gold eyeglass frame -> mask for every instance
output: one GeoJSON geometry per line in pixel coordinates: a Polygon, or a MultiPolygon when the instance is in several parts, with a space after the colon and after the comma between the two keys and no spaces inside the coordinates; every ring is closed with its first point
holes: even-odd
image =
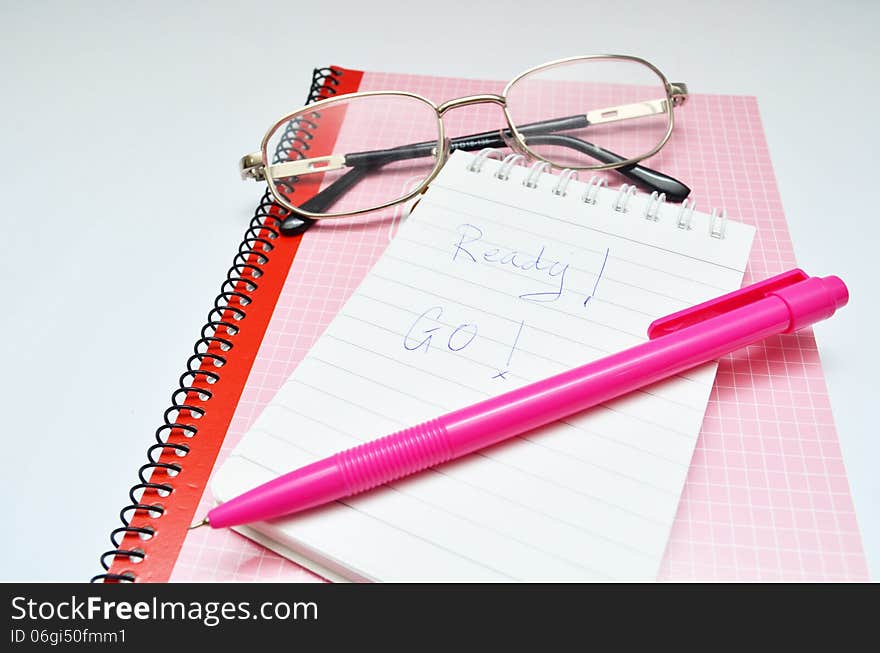
{"type": "Polygon", "coordinates": [[[617,162],[583,166],[563,166],[573,170],[596,171],[613,169],[633,165],[656,154],[670,139],[674,125],[674,107],[684,104],[688,95],[687,85],[683,83],[671,83],[658,68],[646,60],[632,55],[598,54],[577,56],[554,60],[529,69],[519,74],[506,84],[501,94],[482,94],[460,97],[438,104],[418,94],[404,91],[369,91],[344,94],[324,99],[304,106],[281,117],[272,124],[261,141],[259,152],[246,155],[240,159],[239,166],[242,180],[266,181],[272,196],[279,204],[296,215],[315,220],[351,217],[377,211],[409,201],[424,192],[446,162],[450,154],[450,143],[445,134],[443,115],[451,109],[477,104],[492,103],[501,107],[513,139],[505,139],[506,144],[517,153],[546,163],[555,168],[562,167],[531,149],[509,113],[507,94],[521,79],[547,68],[582,61],[626,61],[643,65],[652,71],[661,82],[666,94],[665,98],[594,110],[585,114],[590,125],[631,119],[665,113],[668,118],[666,131],[660,141],[651,149],[642,155],[617,162]],[[272,163],[268,148],[270,140],[281,126],[307,113],[320,111],[322,107],[359,98],[377,96],[394,96],[415,99],[431,107],[436,115],[438,134],[434,167],[419,186],[399,198],[368,208],[332,213],[316,213],[294,206],[277,188],[275,179],[330,171],[345,168],[345,155],[337,154],[272,163]]]}

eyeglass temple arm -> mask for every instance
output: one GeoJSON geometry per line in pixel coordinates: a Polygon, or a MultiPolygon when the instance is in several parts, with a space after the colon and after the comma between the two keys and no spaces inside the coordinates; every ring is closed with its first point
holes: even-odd
{"type": "MultiPolygon", "coordinates": [[[[536,140],[551,132],[580,129],[590,124],[586,116],[580,115],[537,122],[524,125],[517,130],[533,144],[557,145],[577,150],[605,164],[618,163],[626,159],[622,156],[594,145],[584,140],[569,136],[561,136],[552,142],[536,140]]],[[[322,170],[321,163],[330,158],[341,160],[325,169],[344,167],[375,167],[403,160],[433,156],[437,142],[429,141],[385,149],[314,158],[291,162],[301,166],[312,165],[311,171],[318,172],[322,170]]],[[[635,164],[618,169],[622,175],[653,190],[664,193],[670,201],[681,201],[688,196],[690,189],[679,181],[658,171],[635,164]]],[[[507,140],[512,137],[511,129],[489,131],[450,139],[450,150],[471,151],[491,147],[503,148],[508,145],[507,140]]],[[[300,175],[306,170],[299,170],[300,175]]]]}
{"type": "MultiPolygon", "coordinates": [[[[384,165],[393,162],[415,158],[434,156],[437,145],[436,141],[426,141],[386,149],[313,157],[273,164],[261,173],[252,172],[253,168],[247,166],[251,159],[257,160],[257,154],[242,160],[242,176],[260,179],[262,175],[268,174],[275,178],[323,172],[351,167],[384,165]]],[[[450,150],[472,151],[488,147],[507,147],[512,134],[510,129],[495,130],[450,139],[450,150]]],[[[524,136],[561,131],[581,129],[593,124],[585,114],[548,120],[518,126],[517,130],[524,136]]],[[[601,161],[605,163],[617,163],[626,159],[614,154],[612,159],[601,161]]]]}
{"type": "MultiPolygon", "coordinates": [[[[430,141],[394,148],[357,153],[350,155],[334,154],[277,163],[266,166],[262,164],[259,153],[246,155],[239,161],[242,179],[264,180],[268,175],[274,178],[281,178],[340,169],[370,163],[383,163],[382,158],[388,157],[388,161],[412,157],[430,156],[434,149],[434,142],[430,141]]],[[[670,99],[673,107],[684,104],[689,94],[685,83],[674,83],[669,85],[668,99],[649,100],[593,110],[582,115],[533,123],[519,127],[520,133],[527,134],[533,129],[543,132],[582,128],[586,126],[646,117],[666,112],[669,108],[670,99]]],[[[486,133],[455,139],[463,141],[488,137],[487,143],[497,143],[494,130],[486,133]]],[[[467,149],[470,145],[453,143],[453,149],[467,149]]],[[[506,130],[504,138],[510,138],[510,130],[506,130]]],[[[476,147],[495,146],[481,144],[476,147]]]]}
{"type": "MultiPolygon", "coordinates": [[[[345,165],[352,166],[350,170],[298,207],[313,213],[320,213],[326,211],[340,198],[371,172],[385,164],[406,159],[433,156],[436,141],[430,141],[381,150],[348,154],[344,155],[345,165]]],[[[450,150],[472,151],[490,147],[507,147],[506,143],[498,129],[459,137],[450,140],[450,150]]],[[[586,116],[574,116],[566,118],[554,119],[526,125],[520,127],[520,132],[525,134],[581,128],[585,126],[586,116]]],[[[302,233],[315,223],[313,219],[292,214],[281,221],[280,230],[287,235],[296,235],[302,233]]],[[[509,134],[509,130],[505,130],[505,135],[509,134]]]]}
{"type": "MultiPolygon", "coordinates": [[[[528,144],[543,145],[555,145],[576,150],[604,164],[619,163],[626,158],[578,138],[566,135],[546,134],[551,132],[581,129],[590,124],[586,116],[580,115],[532,123],[518,127],[518,131],[527,138],[528,144]]],[[[681,202],[690,194],[690,189],[680,181],[661,172],[636,164],[616,169],[621,175],[653,191],[664,193],[669,201],[681,202]]],[[[345,154],[345,165],[350,166],[363,166],[382,165],[396,161],[412,158],[431,156],[436,145],[433,141],[368,152],[345,154]]],[[[469,151],[491,147],[504,148],[512,135],[510,129],[489,131],[450,139],[450,151],[462,150],[469,151]]]]}
{"type": "MultiPolygon", "coordinates": [[[[303,210],[315,213],[323,213],[365,177],[372,172],[374,168],[364,167],[354,167],[299,206],[303,210]]],[[[291,236],[303,233],[317,221],[315,220],[289,212],[281,221],[278,227],[283,234],[291,236]]],[[[292,184],[279,183],[280,190],[288,189],[292,191],[292,184]]]]}
{"type": "MultiPolygon", "coordinates": [[[[578,116],[525,125],[518,128],[521,134],[527,137],[527,143],[537,145],[554,145],[569,148],[580,152],[602,163],[617,163],[625,159],[621,156],[577,137],[558,134],[547,134],[546,131],[561,131],[585,127],[583,116],[578,116]],[[579,122],[579,127],[569,124],[575,121],[579,122]]],[[[665,194],[667,199],[672,202],[682,202],[690,193],[690,188],[673,177],[639,164],[615,168],[614,171],[650,190],[665,194]]],[[[510,130],[504,130],[504,137],[498,130],[462,137],[451,142],[451,150],[461,149],[466,151],[488,147],[506,147],[505,137],[510,139],[510,130]],[[460,141],[458,148],[453,145],[454,141],[460,141]]]]}
{"type": "MultiPolygon", "coordinates": [[[[381,165],[406,159],[433,156],[437,141],[424,142],[380,150],[351,153],[345,155],[345,162],[347,166],[381,165]]],[[[505,128],[503,138],[499,129],[484,132],[454,138],[450,140],[450,151],[462,150],[471,151],[491,147],[507,147],[504,137],[511,138],[513,134],[505,128]]],[[[584,128],[589,124],[585,116],[581,115],[543,121],[521,126],[517,129],[524,135],[579,129],[584,128]]]]}
{"type": "MultiPolygon", "coordinates": [[[[363,166],[351,168],[348,172],[301,205],[300,208],[313,213],[320,213],[326,211],[341,197],[376,168],[363,166]]],[[[690,192],[689,188],[680,182],[662,173],[643,166],[636,165],[615,169],[619,173],[628,178],[665,194],[668,200],[674,202],[683,201],[690,192]]],[[[535,144],[556,145],[564,146],[579,150],[600,160],[604,157],[611,154],[589,143],[573,137],[562,135],[543,135],[533,137],[535,144]]],[[[303,233],[317,221],[293,213],[284,219],[279,227],[281,232],[288,236],[303,233]]],[[[468,138],[473,138],[478,142],[482,140],[478,134],[468,138]]]]}
{"type": "MultiPolygon", "coordinates": [[[[673,202],[682,202],[690,193],[690,188],[676,179],[656,170],[637,164],[614,168],[614,171],[642,186],[665,195],[667,200],[673,202]]],[[[581,152],[603,163],[611,163],[621,160],[620,156],[581,139],[566,135],[550,134],[542,135],[529,136],[528,144],[567,147],[581,152]]]]}
{"type": "MultiPolygon", "coordinates": [[[[324,212],[378,166],[360,166],[354,167],[302,204],[299,208],[314,213],[324,212]]],[[[300,216],[291,216],[282,223],[282,231],[289,233],[283,226],[293,218],[306,221],[310,224],[316,221],[300,216]]]]}
{"type": "MultiPolygon", "coordinates": [[[[352,166],[349,171],[298,207],[313,213],[323,212],[371,172],[385,164],[405,159],[432,156],[436,143],[431,141],[382,150],[345,154],[345,163],[352,166]]],[[[527,124],[519,127],[520,133],[529,137],[529,142],[538,145],[556,145],[577,150],[603,163],[612,163],[624,160],[621,156],[576,137],[545,133],[553,131],[583,128],[587,123],[585,116],[574,116],[527,124]]],[[[653,191],[664,193],[668,201],[677,202],[683,201],[690,193],[689,187],[668,175],[644,166],[635,164],[615,169],[621,175],[653,191]]],[[[510,138],[509,130],[494,130],[450,139],[450,150],[472,151],[489,147],[507,147],[505,137],[510,138]]],[[[287,235],[296,235],[308,229],[316,221],[293,214],[284,219],[279,229],[287,235]]]]}
{"type": "MultiPolygon", "coordinates": [[[[527,137],[527,145],[552,145],[569,148],[580,152],[602,163],[619,163],[624,157],[579,138],[567,135],[555,134],[548,134],[540,127],[545,123],[534,123],[518,128],[521,134],[527,137]]],[[[666,199],[672,202],[682,202],[690,193],[690,188],[675,178],[658,171],[638,164],[631,165],[613,169],[618,173],[643,187],[666,195],[666,199]]],[[[504,136],[496,129],[495,131],[463,137],[460,147],[450,149],[481,149],[485,147],[506,147],[505,137],[509,138],[510,130],[504,130],[504,136]],[[475,147],[467,147],[472,142],[475,147]]],[[[549,122],[560,122],[574,120],[567,118],[549,122]]],[[[559,130],[573,129],[577,127],[563,126],[559,130]]]]}
{"type": "MultiPolygon", "coordinates": [[[[272,164],[264,168],[260,153],[251,153],[240,160],[240,170],[242,179],[265,180],[267,175],[275,179],[299,175],[337,170],[347,167],[382,165],[401,160],[434,156],[437,141],[426,141],[386,149],[303,158],[272,164]]],[[[469,151],[489,147],[507,147],[497,129],[475,134],[450,139],[450,151],[461,150],[469,151]]],[[[553,119],[521,126],[519,129],[522,134],[540,133],[583,128],[589,124],[584,115],[553,119]]],[[[510,138],[510,130],[504,130],[506,137],[510,138]]]]}

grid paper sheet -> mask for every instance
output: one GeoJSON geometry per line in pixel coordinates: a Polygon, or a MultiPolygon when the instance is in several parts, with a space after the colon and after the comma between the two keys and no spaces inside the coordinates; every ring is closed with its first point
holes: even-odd
{"type": "MultiPolygon", "coordinates": [[[[658,576],[662,580],[866,580],[868,574],[815,341],[810,331],[774,338],[722,359],[658,576]]],[[[676,129],[671,142],[647,164],[687,181],[700,207],[724,206],[731,217],[758,228],[744,283],[749,283],[795,266],[792,248],[760,122],[756,99],[750,97],[692,95],[686,105],[676,110],[676,129]]],[[[309,350],[387,246],[390,210],[384,223],[357,221],[319,226],[308,232],[298,253],[217,463],[221,463],[309,350]]],[[[316,575],[233,532],[199,529],[189,533],[171,580],[318,580],[316,575]]],[[[405,89],[442,101],[453,97],[501,90],[497,82],[367,72],[360,90],[405,89]]],[[[503,116],[493,107],[470,107],[446,115],[450,135],[473,133],[500,126],[503,116]]],[[[206,491],[199,512],[209,508],[214,498],[206,491]]],[[[621,178],[608,174],[610,184],[619,184],[621,178]]],[[[343,130],[340,139],[357,139],[343,130]]]]}

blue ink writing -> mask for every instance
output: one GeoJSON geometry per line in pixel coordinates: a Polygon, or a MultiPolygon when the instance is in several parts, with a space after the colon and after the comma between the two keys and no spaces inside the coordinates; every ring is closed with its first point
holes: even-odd
{"type": "Polygon", "coordinates": [[[563,293],[566,275],[570,265],[559,260],[552,260],[545,256],[547,246],[541,246],[537,254],[516,250],[510,250],[478,243],[483,239],[484,232],[481,228],[471,224],[463,224],[458,226],[459,240],[454,244],[453,261],[460,259],[476,264],[479,258],[488,263],[512,267],[523,272],[541,272],[553,282],[553,290],[537,292],[527,292],[519,295],[519,299],[541,303],[553,302],[559,299],[563,293]]]}
{"type": "MultiPolygon", "coordinates": [[[[512,357],[517,345],[524,326],[524,319],[520,324],[512,346],[507,359],[506,366],[509,367],[512,357]]],[[[497,378],[506,379],[506,375],[509,371],[509,368],[504,370],[499,370],[497,374],[491,378],[497,378]]]]}
{"type": "Polygon", "coordinates": [[[464,224],[459,226],[458,230],[461,238],[455,246],[455,250],[452,259],[453,261],[457,260],[459,253],[464,252],[465,255],[470,258],[471,262],[476,262],[476,258],[465,248],[461,245],[472,243],[481,239],[483,235],[482,230],[478,227],[468,224],[464,224]]]}
{"type": "Polygon", "coordinates": [[[584,299],[583,305],[586,307],[588,303],[596,293],[599,284],[602,277],[608,260],[610,248],[606,248],[603,261],[600,270],[593,287],[591,294],[584,299]]]}
{"type": "Polygon", "coordinates": [[[447,345],[451,351],[460,351],[472,343],[478,332],[476,324],[461,324],[453,331],[448,340],[447,345]],[[453,344],[455,340],[455,345],[453,344]]]}
{"type": "MultiPolygon", "coordinates": [[[[409,351],[415,351],[422,349],[428,353],[433,337],[446,326],[440,322],[444,309],[440,306],[433,306],[426,310],[416,318],[405,335],[403,341],[403,347],[409,351]]],[[[456,352],[461,351],[472,343],[477,336],[478,328],[475,323],[461,323],[453,329],[447,339],[446,344],[449,350],[456,352]]]]}
{"type": "Polygon", "coordinates": [[[521,334],[524,326],[524,320],[522,320],[519,326],[517,333],[515,337],[514,342],[509,353],[506,365],[509,366],[514,352],[518,343],[521,334]]]}
{"type": "Polygon", "coordinates": [[[423,312],[413,323],[404,338],[403,346],[410,351],[415,351],[423,347],[426,353],[429,349],[431,340],[435,331],[440,330],[440,326],[434,326],[430,328],[424,328],[413,338],[413,332],[421,322],[429,318],[429,314],[435,314],[430,320],[437,322],[443,313],[443,308],[439,306],[434,306],[423,312]],[[417,339],[426,336],[421,340],[417,339]]]}

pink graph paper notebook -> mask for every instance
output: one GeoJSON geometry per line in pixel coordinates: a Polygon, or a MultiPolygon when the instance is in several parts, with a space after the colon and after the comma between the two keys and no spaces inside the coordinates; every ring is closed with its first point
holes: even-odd
{"type": "MultiPolygon", "coordinates": [[[[772,339],[721,360],[687,478],[657,578],[663,580],[865,580],[868,574],[815,341],[810,331],[772,339]]],[[[745,284],[796,266],[754,97],[693,95],[676,115],[676,130],[670,143],[647,164],[686,181],[700,207],[724,207],[733,219],[755,227],[756,233],[744,279],[745,284]]],[[[319,224],[304,235],[278,299],[217,457],[215,472],[297,366],[388,246],[388,228],[356,220],[325,227],[319,224]]],[[[172,581],[321,580],[319,576],[234,532],[199,529],[187,535],[178,551],[165,551],[172,581]]],[[[366,72],[352,90],[406,89],[440,101],[453,97],[501,90],[498,82],[366,72]]],[[[493,109],[477,107],[448,114],[450,135],[479,132],[499,126],[499,117],[493,109]]],[[[206,512],[215,498],[206,490],[195,513],[206,512]]],[[[341,70],[341,78],[354,78],[360,72],[341,70]]],[[[343,124],[339,137],[354,142],[343,124]]],[[[139,565],[150,566],[149,556],[139,565]]],[[[609,175],[612,186],[620,181],[609,175]]]]}

